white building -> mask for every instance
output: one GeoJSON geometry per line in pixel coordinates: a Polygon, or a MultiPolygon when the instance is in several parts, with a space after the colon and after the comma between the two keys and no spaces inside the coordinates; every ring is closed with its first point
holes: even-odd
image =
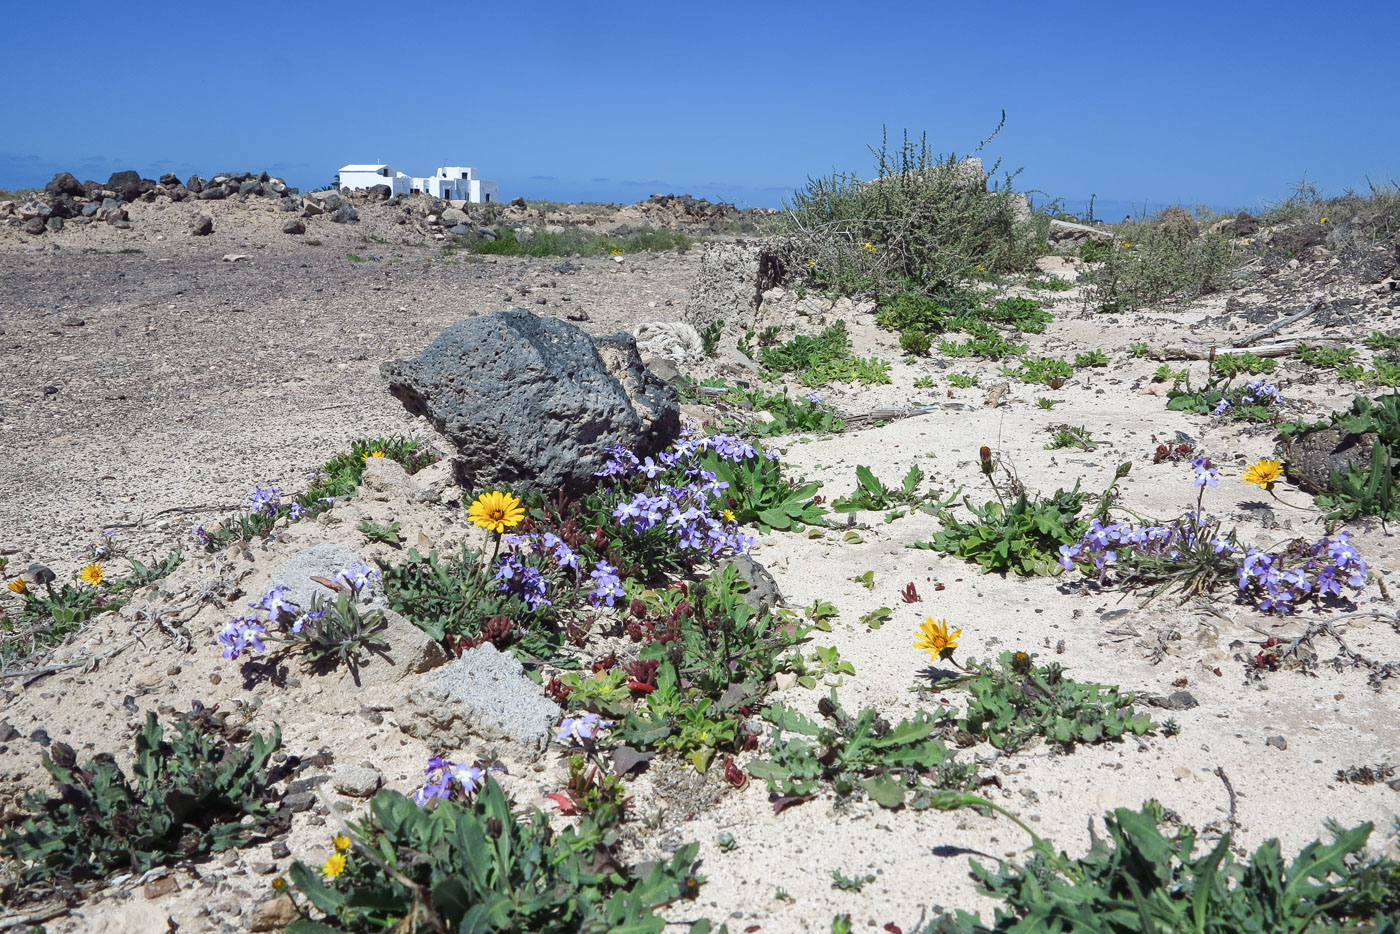
{"type": "Polygon", "coordinates": [[[401,172],[386,164],[350,164],[339,169],[338,181],[341,188],[365,189],[381,185],[391,188],[391,195],[423,193],[447,200],[458,200],[473,203],[487,203],[499,201],[498,182],[480,180],[472,167],[453,166],[441,167],[431,177],[413,177],[401,172]]]}

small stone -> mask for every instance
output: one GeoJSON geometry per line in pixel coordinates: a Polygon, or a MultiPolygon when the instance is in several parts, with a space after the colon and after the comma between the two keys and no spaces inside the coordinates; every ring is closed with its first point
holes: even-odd
{"type": "Polygon", "coordinates": [[[1271,746],[1282,750],[1286,750],[1288,745],[1286,739],[1282,736],[1273,736],[1267,738],[1265,742],[1267,746],[1271,746]]]}
{"type": "Polygon", "coordinates": [[[338,768],[332,778],[332,785],[338,793],[352,797],[367,798],[376,793],[383,782],[383,777],[377,770],[364,766],[346,765],[338,768]]]}
{"type": "Polygon", "coordinates": [[[148,899],[154,899],[180,890],[176,879],[172,876],[166,876],[161,878],[152,880],[146,883],[142,889],[144,896],[148,899]]]}
{"type": "Polygon", "coordinates": [[[256,932],[264,932],[282,930],[298,918],[299,913],[295,904],[288,895],[281,895],[259,905],[253,918],[250,930],[256,932]]]}
{"type": "Polygon", "coordinates": [[[307,792],[287,795],[283,800],[284,805],[293,813],[298,813],[310,810],[316,804],[316,795],[312,792],[307,792]]]}
{"type": "Polygon", "coordinates": [[[199,214],[191,225],[191,235],[196,236],[206,236],[212,233],[214,228],[212,218],[207,215],[199,214]]]}
{"type": "Polygon", "coordinates": [[[284,859],[290,857],[290,850],[288,844],[284,841],[280,840],[273,843],[270,849],[270,856],[274,859],[284,859]]]}
{"type": "Polygon", "coordinates": [[[43,747],[48,747],[52,742],[50,737],[46,730],[41,728],[35,730],[30,734],[29,739],[43,747]]]}
{"type": "Polygon", "coordinates": [[[254,874],[261,875],[268,875],[277,871],[277,867],[274,863],[257,861],[249,863],[249,868],[254,874]]]}
{"type": "Polygon", "coordinates": [[[70,327],[82,327],[86,325],[84,319],[74,316],[70,316],[63,321],[63,326],[70,327]]]}
{"type": "Polygon", "coordinates": [[[181,665],[176,664],[172,664],[167,667],[166,674],[168,676],[178,676],[182,671],[181,665]]]}

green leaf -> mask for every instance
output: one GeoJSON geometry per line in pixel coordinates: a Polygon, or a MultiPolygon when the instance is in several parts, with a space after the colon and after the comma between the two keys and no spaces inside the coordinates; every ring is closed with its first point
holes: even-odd
{"type": "Polygon", "coordinates": [[[875,801],[882,807],[892,809],[901,807],[904,802],[905,788],[889,774],[886,772],[871,778],[863,780],[859,783],[875,801]]]}

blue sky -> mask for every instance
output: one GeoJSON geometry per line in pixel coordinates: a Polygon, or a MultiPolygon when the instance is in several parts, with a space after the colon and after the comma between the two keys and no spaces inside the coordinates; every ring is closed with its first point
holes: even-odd
{"type": "Polygon", "coordinates": [[[962,154],[989,133],[1005,108],[1007,125],[983,154],[1021,172],[1015,186],[1078,202],[1097,193],[1102,217],[1129,204],[1207,203],[1230,208],[1280,199],[1303,173],[1329,193],[1400,179],[1400,67],[1386,45],[1400,26],[1400,6],[1388,2],[1015,2],[987,5],[966,2],[591,2],[245,2],[217,8],[170,2],[12,4],[6,13],[6,53],[0,60],[0,188],[37,187],[62,168],[86,179],[133,167],[148,176],[266,169],[303,188],[320,187],[346,162],[384,161],[414,175],[444,164],[470,164],[500,183],[502,198],[635,200],[654,192],[686,193],[746,205],[773,206],[810,176],[841,170],[869,176],[881,130],[926,132],[935,150],[962,154]]]}

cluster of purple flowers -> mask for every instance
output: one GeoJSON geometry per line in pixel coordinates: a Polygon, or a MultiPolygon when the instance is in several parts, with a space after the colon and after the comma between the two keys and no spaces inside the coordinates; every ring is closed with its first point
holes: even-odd
{"type": "Polygon", "coordinates": [[[600,730],[609,728],[613,725],[611,721],[603,720],[597,713],[589,712],[577,718],[566,718],[562,723],[557,735],[557,740],[562,743],[566,742],[581,745],[591,745],[596,738],[600,730]]]}
{"type": "Polygon", "coordinates": [[[275,517],[280,510],[282,494],[280,490],[274,487],[265,488],[258,486],[245,500],[243,504],[251,513],[275,517]]]}
{"type": "MultiPolygon", "coordinates": [[[[478,766],[468,766],[435,756],[430,758],[425,772],[426,780],[423,786],[413,793],[412,800],[422,808],[435,799],[447,799],[452,797],[455,785],[463,798],[470,796],[479,789],[485,778],[486,770],[478,766]]],[[[501,770],[496,765],[493,770],[501,770]]]]}
{"type": "MultiPolygon", "coordinates": [[[[290,597],[291,590],[284,586],[276,586],[248,606],[255,611],[252,615],[237,617],[226,624],[216,639],[223,646],[222,657],[233,661],[246,651],[265,652],[264,638],[268,635],[269,627],[280,628],[293,635],[300,634],[307,623],[321,619],[328,611],[322,606],[303,611],[290,597]]],[[[359,597],[361,592],[373,588],[381,573],[359,561],[335,574],[333,580],[348,589],[353,597],[359,597]]]]}
{"type": "Polygon", "coordinates": [[[1222,398],[1210,414],[1218,416],[1226,414],[1235,405],[1245,406],[1256,405],[1268,406],[1281,404],[1283,398],[1280,390],[1265,378],[1261,377],[1248,383],[1233,400],[1229,397],[1222,398]]]}
{"type": "Polygon", "coordinates": [[[1101,573],[1120,559],[1120,551],[1132,550],[1136,557],[1177,559],[1184,550],[1194,550],[1203,540],[1207,540],[1216,554],[1233,555],[1237,550],[1233,541],[1219,536],[1213,523],[1192,512],[1173,524],[1136,527],[1126,522],[1117,522],[1106,525],[1099,519],[1094,519],[1078,543],[1059,547],[1060,563],[1067,571],[1081,564],[1091,564],[1101,573]]]}
{"type": "MultiPolygon", "coordinates": [[[[621,445],[613,447],[604,469],[597,474],[602,477],[654,481],[616,506],[612,514],[624,528],[640,534],[660,527],[672,535],[679,550],[702,554],[711,558],[727,553],[745,553],[752,547],[753,539],[740,533],[736,523],[724,516],[723,495],[728,486],[711,471],[703,469],[696,461],[701,454],[711,450],[722,459],[736,463],[761,456],[758,450],[746,442],[726,434],[682,439],[656,459],[639,457],[621,445]]],[[[776,458],[770,451],[766,456],[776,458]]]]}
{"type": "Polygon", "coordinates": [[[1237,573],[1240,592],[1254,601],[1261,611],[1288,615],[1296,608],[1296,604],[1312,597],[1342,597],[1344,587],[1358,595],[1368,579],[1368,566],[1350,540],[1349,532],[1343,530],[1334,537],[1328,536],[1315,543],[1298,545],[1283,554],[1266,553],[1256,549],[1249,549],[1237,573]]]}

